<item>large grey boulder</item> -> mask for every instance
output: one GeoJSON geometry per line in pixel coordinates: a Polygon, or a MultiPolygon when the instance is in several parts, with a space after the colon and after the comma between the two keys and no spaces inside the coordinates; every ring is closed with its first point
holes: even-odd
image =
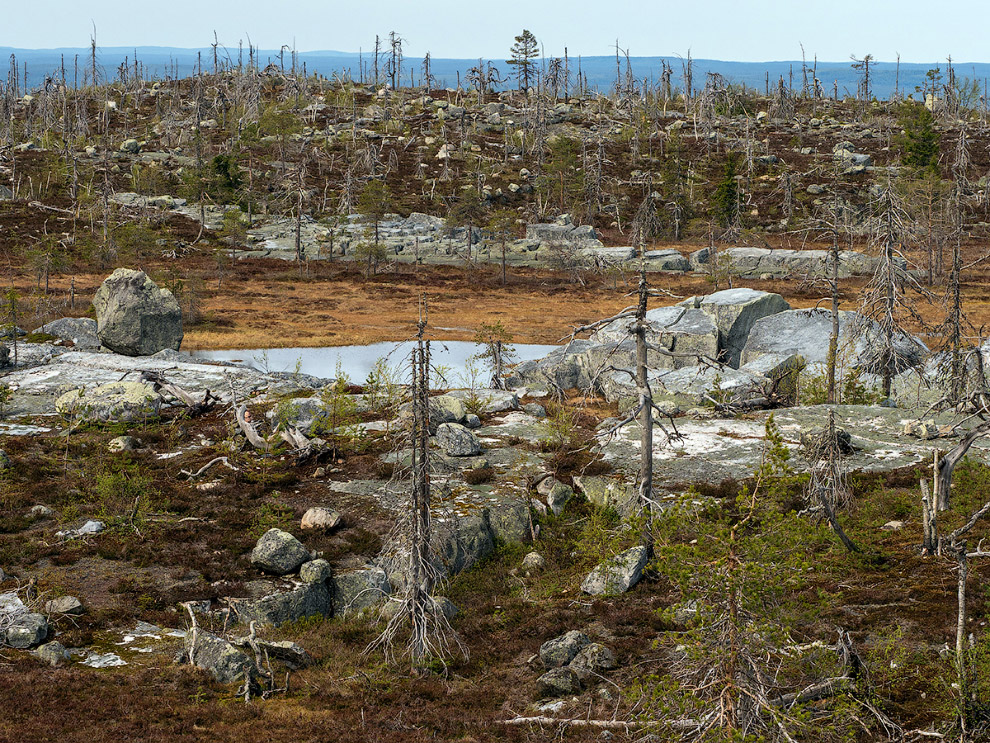
{"type": "Polygon", "coordinates": [[[645,252],[643,256],[648,271],[658,271],[685,272],[691,270],[691,264],[688,258],[684,257],[680,252],[675,249],[664,249],[645,252]]]}
{"type": "Polygon", "coordinates": [[[460,424],[452,423],[443,423],[438,426],[436,437],[437,443],[448,456],[459,457],[475,456],[481,452],[481,446],[476,436],[468,429],[460,424]]]}
{"type": "Polygon", "coordinates": [[[489,521],[489,512],[484,510],[479,513],[456,517],[445,522],[436,524],[435,543],[440,563],[437,568],[449,575],[454,575],[468,569],[492,553],[495,548],[495,536],[489,521]]]}
{"type": "Polygon", "coordinates": [[[599,564],[586,578],[582,583],[581,590],[591,595],[613,595],[627,591],[639,581],[648,560],[648,552],[645,546],[635,546],[599,564]]]}
{"type": "Polygon", "coordinates": [[[97,332],[97,322],[89,318],[62,318],[45,324],[38,328],[36,332],[54,336],[62,340],[72,342],[75,348],[82,349],[98,349],[101,345],[97,332]]]}
{"type": "MultiPolygon", "coordinates": [[[[742,363],[747,364],[766,354],[798,354],[809,364],[826,363],[831,329],[831,312],[822,309],[786,311],[757,321],[750,332],[741,357],[742,363]]],[[[855,312],[839,311],[838,364],[840,368],[874,372],[879,371],[879,342],[881,334],[877,323],[855,312]]],[[[894,338],[897,372],[919,365],[928,355],[928,349],[919,339],[899,331],[894,338]]]]}
{"type": "MultiPolygon", "coordinates": [[[[655,352],[648,353],[648,363],[651,368],[673,369],[698,364],[697,355],[717,358],[719,351],[719,331],[709,314],[696,307],[673,306],[651,309],[646,314],[647,328],[646,339],[650,345],[665,349],[679,355],[670,356],[655,352]]],[[[625,353],[615,354],[611,345],[605,347],[609,365],[631,368],[634,363],[634,345],[630,331],[635,320],[628,318],[610,323],[595,333],[590,339],[600,344],[621,343],[627,347],[621,349],[625,353]],[[611,363],[618,354],[617,363],[611,363]]],[[[597,359],[586,351],[592,367],[597,359]]],[[[596,368],[600,368],[605,359],[601,358],[596,368]]]]}
{"type": "Polygon", "coordinates": [[[738,369],[741,354],[751,328],[761,318],[779,313],[790,309],[790,305],[778,294],[746,288],[735,288],[721,291],[702,297],[693,297],[680,303],[681,306],[699,309],[709,317],[717,329],[719,348],[725,362],[738,369]]]}
{"type": "Polygon", "coordinates": [[[92,388],[72,390],[61,395],[55,400],[55,412],[65,416],[88,422],[128,422],[157,417],[162,403],[162,397],[149,385],[142,382],[114,382],[92,388]]]}
{"type": "Polygon", "coordinates": [[[308,551],[294,536],[280,529],[274,528],[266,532],[258,541],[251,554],[251,562],[266,572],[277,575],[285,575],[293,572],[303,564],[311,559],[308,551]]]}
{"type": "Polygon", "coordinates": [[[102,344],[117,353],[130,356],[149,356],[164,349],[178,350],[183,337],[182,316],[180,306],[170,291],[158,287],[144,272],[118,268],[103,283],[97,291],[93,301],[97,317],[97,333],[102,344]]]}

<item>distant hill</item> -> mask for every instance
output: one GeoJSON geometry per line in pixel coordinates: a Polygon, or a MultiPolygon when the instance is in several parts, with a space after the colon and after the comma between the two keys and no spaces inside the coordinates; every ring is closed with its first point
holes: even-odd
{"type": "MultiPolygon", "coordinates": [[[[148,77],[161,77],[171,73],[186,76],[194,73],[200,59],[204,70],[212,70],[213,50],[209,47],[197,49],[145,46],[141,47],[102,47],[97,50],[98,66],[103,77],[116,77],[118,68],[126,61],[130,67],[136,56],[148,77]]],[[[741,62],[698,59],[694,63],[694,88],[703,87],[708,72],[719,73],[731,82],[762,91],[768,83],[773,89],[780,78],[799,91],[803,83],[802,62],[796,61],[741,62]]],[[[89,58],[89,50],[85,48],[23,49],[0,47],[0,58],[16,57],[19,67],[19,78],[23,83],[26,64],[28,88],[38,87],[64,63],[68,80],[73,81],[77,62],[80,82],[89,58]]],[[[901,64],[899,70],[894,62],[875,62],[872,68],[874,93],[879,97],[888,97],[898,83],[902,93],[912,93],[923,81],[928,70],[934,67],[945,69],[945,60],[926,64],[901,64]]],[[[306,65],[307,72],[329,76],[346,73],[357,79],[362,63],[366,71],[371,68],[369,54],[326,50],[297,53],[297,65],[306,65]]],[[[840,97],[855,94],[858,77],[850,62],[818,62],[817,76],[828,96],[837,90],[840,97]]],[[[592,88],[605,91],[615,83],[616,63],[613,56],[595,56],[570,59],[572,75],[579,67],[592,88]]],[[[683,87],[681,57],[631,57],[630,63],[636,79],[658,80],[664,60],[673,68],[675,87],[683,87]]],[[[433,74],[444,88],[454,86],[478,60],[433,58],[431,62],[433,74]]],[[[981,92],[990,74],[990,63],[953,63],[959,78],[976,81],[981,92]]],[[[259,50],[258,57],[262,66],[271,62],[290,67],[291,51],[259,50]]],[[[402,84],[408,86],[411,72],[417,85],[421,75],[422,58],[404,58],[402,84]]],[[[247,52],[228,47],[220,47],[220,58],[237,65],[239,53],[247,63],[247,52]]],[[[511,70],[504,60],[492,60],[504,77],[509,77],[511,70]]],[[[620,63],[624,74],[625,59],[620,63]]]]}

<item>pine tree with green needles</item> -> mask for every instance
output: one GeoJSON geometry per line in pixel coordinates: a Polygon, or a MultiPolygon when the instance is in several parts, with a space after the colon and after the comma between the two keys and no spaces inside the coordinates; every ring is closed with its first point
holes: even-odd
{"type": "Polygon", "coordinates": [[[510,50],[511,58],[506,62],[515,68],[520,91],[528,92],[531,80],[535,75],[536,65],[535,61],[539,54],[537,38],[528,30],[524,29],[522,33],[515,37],[515,42],[510,50]]]}

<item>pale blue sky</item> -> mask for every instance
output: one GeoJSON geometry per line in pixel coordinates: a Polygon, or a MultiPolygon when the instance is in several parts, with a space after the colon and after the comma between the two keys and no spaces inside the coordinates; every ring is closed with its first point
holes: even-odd
{"type": "Polygon", "coordinates": [[[801,0],[797,3],[768,0],[692,0],[641,2],[634,0],[500,0],[474,3],[445,0],[417,3],[406,0],[361,1],[273,0],[169,0],[163,3],[139,3],[116,0],[0,0],[0,46],[39,48],[86,46],[94,21],[100,46],[208,46],[216,29],[222,42],[236,49],[238,39],[250,37],[256,45],[270,49],[295,42],[298,51],[369,49],[376,35],[395,30],[407,39],[406,54],[419,57],[428,50],[436,57],[467,57],[504,58],[513,38],[524,26],[536,34],[548,54],[561,55],[566,44],[571,54],[596,55],[610,54],[616,39],[635,56],[682,54],[689,49],[696,58],[748,61],[800,59],[802,42],[810,60],[815,53],[821,61],[842,61],[871,52],[878,60],[893,61],[899,51],[904,62],[935,62],[950,54],[959,62],[990,62],[990,5],[984,0],[947,0],[936,4],[926,0],[801,0]]]}

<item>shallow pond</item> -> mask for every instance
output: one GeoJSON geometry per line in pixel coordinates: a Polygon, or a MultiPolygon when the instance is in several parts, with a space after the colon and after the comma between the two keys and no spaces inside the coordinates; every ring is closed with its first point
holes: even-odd
{"type": "MultiPolygon", "coordinates": [[[[338,368],[353,383],[362,384],[381,358],[403,380],[407,377],[410,357],[414,344],[410,342],[384,342],[367,345],[310,348],[290,348],[200,351],[195,351],[191,354],[198,358],[237,362],[262,371],[295,371],[319,377],[332,378],[338,376],[338,368]]],[[[434,341],[431,345],[434,387],[486,387],[491,377],[483,362],[471,358],[481,351],[481,347],[469,341],[434,341]],[[441,372],[446,384],[436,378],[441,372]]],[[[558,347],[551,345],[526,344],[515,344],[515,362],[540,358],[558,347]]]]}

